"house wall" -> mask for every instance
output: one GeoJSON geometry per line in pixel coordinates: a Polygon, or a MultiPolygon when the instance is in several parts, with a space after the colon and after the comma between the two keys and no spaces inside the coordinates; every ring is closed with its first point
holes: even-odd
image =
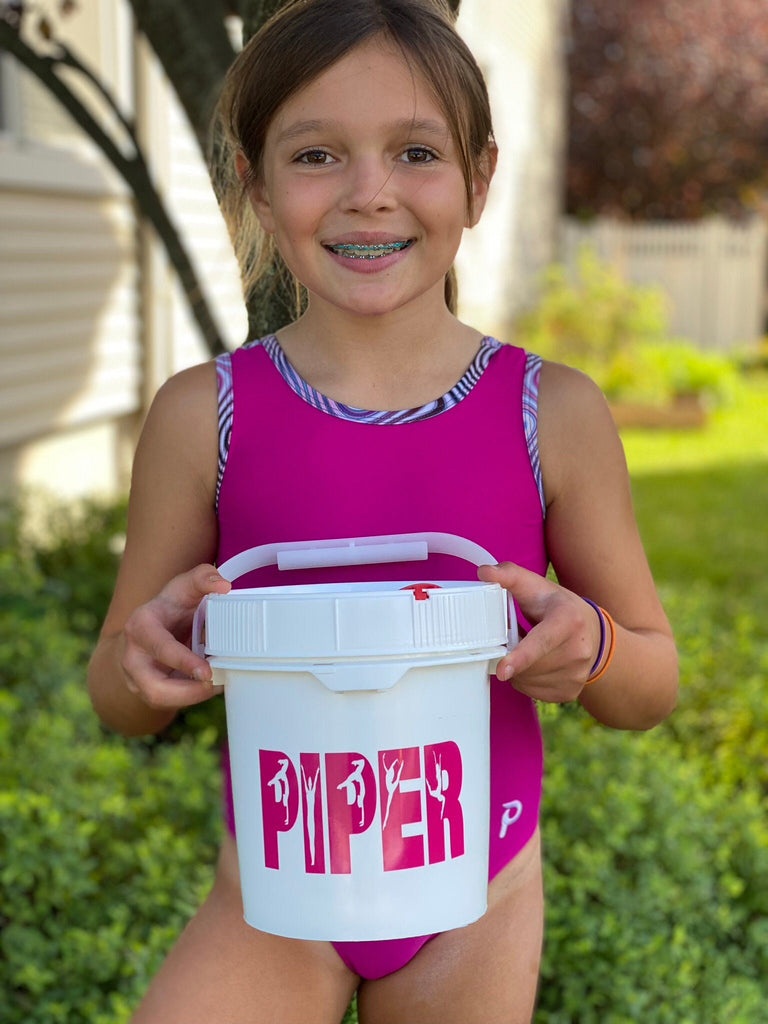
{"type": "Polygon", "coordinates": [[[463,0],[457,27],[476,56],[487,81],[499,153],[497,167],[485,212],[479,224],[466,235],[458,256],[460,311],[463,318],[484,330],[510,340],[510,324],[516,313],[532,300],[539,271],[556,257],[562,192],[561,183],[565,125],[564,0],[463,0]]]}
{"type": "MultiPolygon", "coordinates": [[[[132,203],[125,187],[71,119],[38,82],[6,55],[3,61],[4,115],[0,146],[0,493],[42,488],[62,495],[119,489],[125,483],[128,449],[136,420],[141,366],[135,227],[132,203]]],[[[126,63],[112,5],[104,2],[82,6],[76,21],[64,21],[62,35],[91,66],[101,68],[109,85],[119,94],[127,88],[126,63]]]]}

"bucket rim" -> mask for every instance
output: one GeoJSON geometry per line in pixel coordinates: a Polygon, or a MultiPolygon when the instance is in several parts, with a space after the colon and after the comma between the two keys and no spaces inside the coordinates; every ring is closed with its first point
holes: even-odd
{"type": "Polygon", "coordinates": [[[269,599],[286,600],[297,597],[323,599],[333,596],[353,595],[356,600],[362,598],[402,595],[401,600],[413,599],[413,592],[407,589],[420,584],[430,584],[438,588],[433,594],[438,597],[440,589],[452,594],[465,590],[470,592],[502,590],[500,584],[469,580],[441,580],[420,577],[407,580],[363,581],[305,584],[285,584],[262,587],[234,588],[225,594],[208,594],[208,602],[226,602],[238,599],[269,599]]]}
{"type": "Polygon", "coordinates": [[[404,656],[402,652],[373,656],[362,650],[358,656],[348,653],[342,656],[302,657],[287,657],[283,658],[251,656],[239,656],[208,654],[208,661],[213,668],[266,672],[312,672],[313,667],[356,665],[362,669],[369,665],[374,666],[391,664],[411,668],[426,668],[435,666],[493,660],[502,658],[508,651],[505,646],[500,644],[481,648],[473,648],[465,651],[425,652],[410,652],[404,656]],[[258,668],[253,667],[253,663],[258,663],[258,668]]]}

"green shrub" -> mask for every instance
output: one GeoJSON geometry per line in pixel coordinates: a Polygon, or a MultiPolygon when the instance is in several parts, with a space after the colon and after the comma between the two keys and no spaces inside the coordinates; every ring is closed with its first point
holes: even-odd
{"type": "Polygon", "coordinates": [[[661,289],[630,284],[612,266],[600,262],[588,246],[579,252],[575,274],[572,279],[564,267],[556,264],[545,271],[540,298],[535,307],[519,317],[514,327],[517,342],[545,357],[577,367],[592,376],[610,399],[663,405],[676,396],[694,394],[707,398],[711,403],[730,399],[737,389],[738,377],[733,360],[718,353],[703,352],[688,341],[669,337],[665,298],[661,289]]]}
{"type": "Polygon", "coordinates": [[[0,549],[12,552],[40,571],[44,581],[41,591],[50,597],[52,603],[65,609],[69,628],[91,640],[96,636],[110,599],[124,540],[126,503],[87,498],[67,506],[40,495],[29,496],[23,505],[5,505],[0,511],[0,549]]]}
{"type": "MultiPolygon", "coordinates": [[[[127,741],[101,731],[85,689],[85,667],[91,643],[77,633],[68,615],[98,604],[98,594],[63,603],[35,560],[18,547],[0,550],[1,633],[0,746],[0,980],[3,1024],[116,1024],[124,1019],[174,938],[209,886],[219,832],[216,737],[212,729],[187,734],[175,745],[127,741]]],[[[84,558],[79,570],[86,581],[89,562],[84,558]]]]}
{"type": "Polygon", "coordinates": [[[594,366],[595,379],[609,399],[649,404],[666,404],[677,397],[693,395],[702,398],[710,405],[732,400],[738,388],[739,380],[735,366],[730,358],[719,353],[703,352],[690,343],[678,339],[655,343],[639,343],[629,351],[618,352],[603,365],[594,366]]]}
{"type": "Polygon", "coordinates": [[[755,788],[739,790],[704,779],[698,760],[683,754],[664,729],[648,734],[628,735],[602,729],[581,713],[559,713],[544,717],[548,755],[543,812],[547,928],[537,1023],[546,1024],[696,1024],[725,1021],[729,1024],[753,1024],[760,1019],[768,1000],[768,828],[760,795],[755,788]]]}
{"type": "Polygon", "coordinates": [[[764,374],[768,369],[768,335],[764,335],[749,344],[742,346],[737,354],[738,363],[742,369],[757,374],[764,374]]]}
{"type": "MultiPolygon", "coordinates": [[[[768,463],[754,456],[747,463],[642,475],[633,479],[633,499],[648,556],[677,639],[681,680],[679,707],[666,725],[684,754],[698,757],[703,779],[733,786],[758,785],[768,800],[768,703],[765,698],[765,681],[768,676],[768,619],[762,610],[768,605],[768,578],[765,555],[768,538],[760,510],[768,507],[768,463]]],[[[747,424],[760,433],[759,418],[749,406],[747,424]]],[[[712,425],[717,435],[728,434],[728,424],[712,425]]],[[[711,448],[720,438],[702,439],[711,448]]],[[[764,404],[768,391],[758,393],[764,404]]]]}

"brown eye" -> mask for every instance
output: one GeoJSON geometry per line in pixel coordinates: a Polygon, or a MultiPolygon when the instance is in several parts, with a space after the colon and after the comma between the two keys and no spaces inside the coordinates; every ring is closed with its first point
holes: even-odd
{"type": "Polygon", "coordinates": [[[319,150],[310,150],[302,153],[297,157],[298,162],[317,166],[326,164],[329,160],[329,156],[325,151],[319,150]]]}
{"type": "Polygon", "coordinates": [[[431,150],[425,147],[419,146],[414,147],[410,147],[404,151],[403,156],[404,161],[408,163],[427,163],[436,159],[436,154],[431,150]]]}

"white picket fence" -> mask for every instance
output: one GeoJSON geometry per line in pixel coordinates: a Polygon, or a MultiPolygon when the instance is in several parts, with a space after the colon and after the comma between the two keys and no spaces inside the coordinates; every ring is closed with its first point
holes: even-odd
{"type": "Polygon", "coordinates": [[[625,223],[602,218],[586,224],[566,217],[561,222],[561,259],[566,266],[574,268],[581,245],[589,244],[601,259],[611,262],[627,280],[639,284],[660,286],[668,294],[670,330],[674,336],[687,337],[706,349],[727,350],[761,336],[765,328],[768,244],[768,224],[758,216],[743,225],[713,217],[696,223],[625,223]]]}

